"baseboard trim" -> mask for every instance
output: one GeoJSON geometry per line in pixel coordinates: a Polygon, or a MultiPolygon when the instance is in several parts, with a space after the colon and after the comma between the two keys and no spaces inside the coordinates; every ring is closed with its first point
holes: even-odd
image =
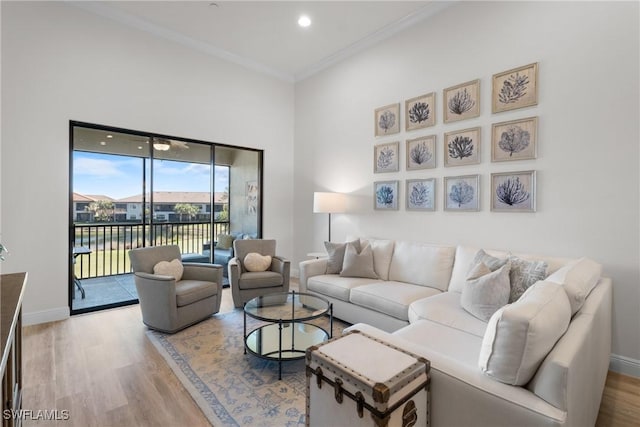
{"type": "Polygon", "coordinates": [[[25,326],[38,324],[68,319],[70,315],[69,307],[60,307],[52,309],[36,312],[23,313],[23,325],[25,326]]]}
{"type": "Polygon", "coordinates": [[[640,378],[640,360],[638,360],[618,355],[612,354],[611,353],[609,369],[612,371],[629,376],[640,378]]]}

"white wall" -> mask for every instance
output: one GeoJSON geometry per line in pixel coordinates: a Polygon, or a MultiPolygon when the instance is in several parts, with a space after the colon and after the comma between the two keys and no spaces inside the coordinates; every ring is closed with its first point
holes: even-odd
{"type": "Polygon", "coordinates": [[[3,272],[29,271],[29,280],[24,303],[25,323],[64,317],[68,311],[68,299],[69,119],[261,149],[278,154],[264,157],[265,192],[273,196],[264,202],[264,230],[279,239],[279,251],[292,258],[293,118],[294,85],[270,78],[116,23],[62,2],[2,2],[2,204],[2,239],[13,252],[3,266],[3,272]]]}
{"type": "Polygon", "coordinates": [[[321,249],[326,235],[326,215],[311,214],[313,191],[339,191],[351,194],[350,214],[333,215],[333,241],[339,241],[349,234],[405,239],[455,245],[459,244],[570,257],[588,256],[601,262],[614,283],[613,353],[638,368],[640,359],[639,182],[639,56],[638,3],[470,2],[455,4],[430,19],[370,49],[296,85],[295,162],[295,253],[299,262],[307,252],[321,249]],[[433,91],[437,91],[437,126],[383,138],[374,138],[373,109],[393,103],[404,100],[433,91]],[[372,211],[372,183],[378,180],[419,178],[437,177],[437,212],[406,212],[403,193],[399,212],[372,211]],[[404,160],[404,140],[433,133],[438,135],[438,169],[406,172],[403,162],[399,173],[373,174],[373,145],[399,139],[404,160]],[[539,62],[539,104],[535,107],[491,115],[491,75],[532,62],[539,62]],[[539,147],[537,160],[490,163],[490,124],[530,116],[539,116],[539,147]],[[530,170],[538,171],[537,213],[492,213],[489,209],[489,180],[492,172],[530,170]],[[477,78],[481,79],[481,117],[447,125],[442,124],[442,89],[477,78]],[[481,165],[443,168],[443,132],[475,126],[482,126],[481,165]],[[481,174],[481,211],[476,213],[443,212],[442,176],[481,174]]]}

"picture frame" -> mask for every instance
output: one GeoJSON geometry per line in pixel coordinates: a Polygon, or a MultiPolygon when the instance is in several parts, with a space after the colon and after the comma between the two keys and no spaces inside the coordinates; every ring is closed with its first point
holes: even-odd
{"type": "Polygon", "coordinates": [[[492,114],[533,106],[538,104],[538,63],[533,63],[527,65],[515,68],[499,73],[493,75],[492,84],[492,114]]]}
{"type": "Polygon", "coordinates": [[[444,123],[449,123],[476,117],[480,116],[480,79],[476,79],[447,88],[443,90],[443,119],[444,123]]]}
{"type": "Polygon", "coordinates": [[[480,211],[480,175],[475,175],[471,175],[444,177],[443,181],[444,197],[444,211],[480,211]]]}
{"type": "Polygon", "coordinates": [[[437,138],[435,134],[412,139],[406,141],[406,171],[414,170],[431,169],[436,167],[436,140],[437,138]]]}
{"type": "Polygon", "coordinates": [[[395,172],[399,171],[399,141],[380,144],[374,146],[374,173],[380,173],[395,172]]]}
{"type": "Polygon", "coordinates": [[[257,181],[253,180],[246,182],[246,192],[247,210],[247,214],[252,215],[256,215],[258,207],[258,185],[257,181]]]}
{"type": "Polygon", "coordinates": [[[444,167],[471,165],[480,163],[481,135],[481,127],[474,127],[445,133],[443,142],[444,162],[444,167]]]}
{"type": "Polygon", "coordinates": [[[374,210],[399,210],[399,180],[392,180],[390,181],[378,181],[374,182],[374,192],[373,196],[374,210]]]}
{"type": "Polygon", "coordinates": [[[405,101],[405,131],[411,131],[436,125],[436,118],[435,91],[427,94],[412,98],[405,101]]]}
{"type": "Polygon", "coordinates": [[[375,136],[378,137],[395,134],[400,132],[400,102],[375,109],[374,118],[375,136]]]}
{"type": "Polygon", "coordinates": [[[525,118],[492,124],[491,162],[495,162],[537,159],[537,139],[538,117],[529,117],[525,118]]]}
{"type": "Polygon", "coordinates": [[[436,201],[436,178],[429,178],[427,179],[414,179],[406,180],[406,189],[405,193],[406,207],[407,211],[435,211],[436,201]]]}
{"type": "Polygon", "coordinates": [[[536,212],[536,170],[529,170],[527,171],[491,173],[491,211],[496,212],[536,212]]]}

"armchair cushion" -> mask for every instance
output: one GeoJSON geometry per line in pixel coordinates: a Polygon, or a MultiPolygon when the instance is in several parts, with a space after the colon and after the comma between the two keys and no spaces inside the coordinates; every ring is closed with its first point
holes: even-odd
{"type": "Polygon", "coordinates": [[[246,270],[250,272],[263,272],[267,270],[271,266],[272,258],[270,255],[263,255],[253,252],[249,252],[245,257],[243,263],[246,270]]]}
{"type": "Polygon", "coordinates": [[[183,275],[184,268],[180,259],[174,259],[171,261],[161,261],[156,264],[153,269],[154,274],[174,277],[176,281],[180,281],[183,275]]]}
{"type": "Polygon", "coordinates": [[[176,302],[178,307],[186,306],[209,297],[217,295],[217,284],[213,282],[194,280],[183,280],[176,283],[175,293],[176,291],[176,302]]]}
{"type": "Polygon", "coordinates": [[[239,288],[244,290],[248,289],[265,288],[280,286],[283,284],[283,276],[278,273],[270,271],[264,271],[262,272],[249,272],[241,274],[239,281],[239,288]]]}

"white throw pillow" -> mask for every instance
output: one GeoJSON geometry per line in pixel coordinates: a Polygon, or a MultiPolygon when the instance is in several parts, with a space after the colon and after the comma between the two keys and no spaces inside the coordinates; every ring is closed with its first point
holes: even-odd
{"type": "Polygon", "coordinates": [[[246,255],[244,259],[243,264],[246,270],[250,272],[262,272],[267,270],[270,266],[272,261],[272,257],[268,255],[263,255],[253,252],[251,252],[246,255]]]}
{"type": "Polygon", "coordinates": [[[378,277],[374,270],[373,253],[371,246],[367,244],[358,254],[358,252],[354,244],[348,243],[346,248],[342,271],[340,272],[340,276],[345,277],[357,277],[378,279],[378,277]]]}
{"type": "Polygon", "coordinates": [[[479,365],[483,372],[494,379],[508,384],[521,386],[529,382],[544,359],[567,329],[570,321],[571,310],[568,298],[563,288],[554,282],[540,281],[528,288],[518,301],[500,308],[489,320],[483,339],[479,357],[479,365]]]}
{"type": "Polygon", "coordinates": [[[545,279],[559,284],[563,286],[569,298],[572,315],[579,311],[588,296],[598,282],[602,272],[602,265],[588,258],[581,258],[561,268],[545,279]]]}
{"type": "Polygon", "coordinates": [[[170,262],[166,261],[162,261],[158,263],[154,266],[154,274],[168,276],[173,276],[176,281],[180,281],[183,275],[184,268],[180,259],[174,259],[170,262]]]}
{"type": "Polygon", "coordinates": [[[469,276],[463,287],[460,300],[461,306],[468,312],[481,320],[487,322],[496,311],[508,303],[510,292],[510,283],[509,279],[510,263],[508,262],[504,265],[493,272],[485,263],[481,262],[471,269],[469,276]]]}
{"type": "Polygon", "coordinates": [[[394,250],[395,243],[393,240],[375,239],[360,239],[361,248],[367,244],[371,245],[374,263],[374,269],[379,278],[383,280],[388,280],[389,276],[389,270],[394,250]]]}

